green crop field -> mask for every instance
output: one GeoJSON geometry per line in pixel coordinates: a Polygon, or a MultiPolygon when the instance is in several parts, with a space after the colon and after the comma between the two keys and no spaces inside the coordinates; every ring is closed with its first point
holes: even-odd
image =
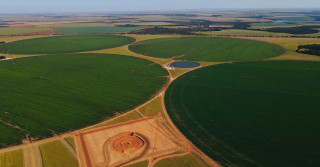
{"type": "Polygon", "coordinates": [[[167,77],[168,73],[159,65],[146,60],[133,57],[117,55],[97,54],[67,54],[65,55],[52,55],[24,58],[5,61],[0,61],[0,99],[1,103],[0,108],[0,117],[1,121],[0,128],[1,132],[0,141],[0,147],[6,147],[13,144],[19,144],[26,134],[34,138],[43,138],[68,131],[91,125],[129,110],[143,103],[153,96],[167,81],[167,77]],[[15,125],[22,129],[14,129],[15,125]]]}
{"type": "Polygon", "coordinates": [[[67,148],[59,141],[54,141],[52,142],[40,145],[40,149],[42,154],[43,164],[44,167],[79,167],[78,162],[77,160],[67,148]]]}
{"type": "Polygon", "coordinates": [[[81,27],[71,28],[55,30],[54,32],[58,33],[71,34],[103,34],[116,33],[129,32],[139,30],[141,30],[141,28],[137,27],[115,27],[103,26],[100,26],[96,27],[81,27]]]}
{"type": "Polygon", "coordinates": [[[142,54],[148,56],[163,58],[172,58],[180,60],[203,61],[238,61],[253,60],[269,58],[278,56],[284,53],[284,49],[278,46],[272,44],[250,40],[239,39],[225,38],[196,37],[195,37],[185,37],[181,38],[168,38],[148,40],[137,43],[129,47],[131,51],[142,54]]]}
{"type": "Polygon", "coordinates": [[[180,77],[171,84],[166,93],[165,100],[166,107],[170,116],[179,129],[197,146],[209,156],[224,166],[269,166],[278,167],[289,166],[293,167],[308,166],[319,166],[320,142],[320,109],[320,76],[320,63],[314,62],[275,61],[263,62],[243,62],[215,65],[192,71],[180,77]]]}
{"type": "Polygon", "coordinates": [[[130,37],[118,36],[110,35],[106,36],[92,35],[82,35],[78,36],[62,36],[39,38],[17,41],[0,45],[0,53],[19,54],[48,54],[67,53],[89,51],[95,50],[106,49],[116,47],[124,45],[129,44],[135,41],[135,39],[130,37]]]}

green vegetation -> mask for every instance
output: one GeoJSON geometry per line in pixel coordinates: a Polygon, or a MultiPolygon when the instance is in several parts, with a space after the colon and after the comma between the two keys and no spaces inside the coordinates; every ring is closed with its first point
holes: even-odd
{"type": "Polygon", "coordinates": [[[0,28],[0,35],[12,35],[19,34],[32,33],[46,31],[50,30],[50,28],[42,27],[28,27],[14,28],[9,27],[5,28],[0,28]]]}
{"type": "Polygon", "coordinates": [[[167,72],[161,66],[150,61],[128,56],[100,54],[68,54],[64,55],[53,55],[24,58],[0,62],[0,99],[1,103],[0,110],[0,126],[1,134],[0,139],[1,143],[0,147],[5,147],[14,144],[19,144],[26,133],[35,138],[43,138],[68,131],[77,129],[94,124],[129,110],[143,103],[153,96],[167,81],[167,72]],[[15,129],[16,125],[22,129],[15,129]]]}
{"type": "Polygon", "coordinates": [[[236,36],[253,37],[288,37],[292,36],[291,34],[283,33],[275,33],[264,31],[249,30],[231,29],[225,29],[227,30],[215,31],[207,31],[197,32],[197,34],[200,34],[212,36],[236,36]]]}
{"type": "Polygon", "coordinates": [[[76,148],[75,142],[73,137],[71,136],[67,137],[64,139],[74,148],[76,148]]]}
{"type": "Polygon", "coordinates": [[[137,27],[114,27],[104,26],[101,26],[97,27],[81,27],[71,28],[55,30],[54,32],[58,33],[71,34],[103,34],[116,33],[129,32],[139,30],[141,30],[141,28],[137,27]]]}
{"type": "Polygon", "coordinates": [[[19,150],[17,151],[8,152],[4,153],[0,153],[0,166],[3,167],[23,167],[23,154],[22,150],[19,150]]]}
{"type": "Polygon", "coordinates": [[[153,166],[156,167],[204,167],[204,165],[192,155],[190,154],[180,157],[177,157],[165,159],[160,161],[153,166]]]}
{"type": "Polygon", "coordinates": [[[320,45],[318,44],[314,44],[312,45],[302,45],[298,46],[298,49],[296,51],[299,53],[309,54],[313,55],[320,56],[320,45]]]}
{"type": "Polygon", "coordinates": [[[148,165],[148,161],[144,161],[140,162],[133,164],[125,166],[126,167],[147,167],[148,165]]]}
{"type": "Polygon", "coordinates": [[[155,57],[166,58],[172,58],[181,60],[202,61],[238,61],[253,60],[269,58],[281,55],[284,51],[284,49],[278,46],[272,44],[250,40],[239,39],[225,38],[196,37],[184,37],[182,38],[169,38],[149,40],[140,42],[130,46],[129,48],[134,52],[149,56],[155,57]]]}
{"type": "Polygon", "coordinates": [[[43,163],[44,167],[79,167],[78,162],[77,160],[67,148],[59,141],[56,141],[52,142],[40,145],[40,149],[42,154],[43,163]]]}
{"type": "Polygon", "coordinates": [[[269,27],[278,26],[276,27],[281,26],[295,26],[295,24],[283,23],[277,23],[271,22],[267,22],[265,23],[252,23],[251,26],[258,27],[269,27]]]}
{"type": "Polygon", "coordinates": [[[13,42],[0,45],[0,53],[21,54],[50,54],[65,53],[80,52],[96,50],[105,49],[122,46],[123,45],[130,44],[136,40],[130,37],[118,36],[108,35],[110,36],[86,35],[81,36],[61,36],[40,38],[30,39],[13,42]]]}
{"type": "Polygon", "coordinates": [[[314,34],[319,32],[319,30],[320,26],[297,26],[295,27],[278,27],[265,29],[265,31],[278,33],[282,33],[299,34],[314,34]]]}
{"type": "Polygon", "coordinates": [[[319,147],[320,135],[319,131],[320,113],[320,86],[320,63],[314,62],[274,61],[265,61],[263,62],[245,62],[210,66],[190,72],[180,77],[172,83],[166,93],[165,100],[167,111],[176,125],[192,142],[209,156],[224,166],[271,166],[275,167],[292,166],[320,166],[319,147]]]}

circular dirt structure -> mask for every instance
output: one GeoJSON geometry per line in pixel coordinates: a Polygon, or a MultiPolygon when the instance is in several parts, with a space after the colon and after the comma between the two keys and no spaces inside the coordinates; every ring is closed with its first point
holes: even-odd
{"type": "Polygon", "coordinates": [[[174,68],[193,68],[198,67],[202,64],[196,62],[188,61],[176,61],[178,62],[173,62],[168,65],[174,68]]]}
{"type": "Polygon", "coordinates": [[[117,152],[123,153],[127,151],[134,151],[138,150],[144,146],[145,144],[145,142],[143,138],[134,133],[126,133],[118,136],[111,140],[110,145],[111,149],[117,152]]]}

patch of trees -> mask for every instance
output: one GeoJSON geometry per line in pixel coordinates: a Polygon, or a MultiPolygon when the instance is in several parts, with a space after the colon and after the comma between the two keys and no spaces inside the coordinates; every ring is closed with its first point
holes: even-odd
{"type": "Polygon", "coordinates": [[[6,57],[4,56],[0,56],[0,61],[2,59],[6,59],[6,57]]]}
{"type": "Polygon", "coordinates": [[[309,54],[313,55],[320,56],[320,44],[313,44],[311,45],[301,45],[297,47],[299,48],[295,51],[299,53],[309,54]]]}
{"type": "Polygon", "coordinates": [[[136,25],[130,24],[127,24],[123,25],[116,25],[119,27],[139,27],[136,25]]]}
{"type": "Polygon", "coordinates": [[[301,26],[297,27],[283,27],[271,28],[264,30],[270,32],[282,33],[299,34],[310,34],[317,33],[320,31],[315,29],[316,28],[320,28],[320,26],[301,26]]]}
{"type": "Polygon", "coordinates": [[[233,28],[236,29],[246,29],[250,27],[251,26],[250,23],[246,22],[236,22],[234,23],[233,24],[233,28]]]}

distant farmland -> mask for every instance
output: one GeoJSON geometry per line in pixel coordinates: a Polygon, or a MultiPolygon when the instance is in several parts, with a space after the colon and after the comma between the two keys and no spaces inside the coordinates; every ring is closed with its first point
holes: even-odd
{"type": "Polygon", "coordinates": [[[37,32],[46,31],[50,30],[50,28],[42,27],[26,27],[14,28],[10,27],[2,28],[0,26],[0,35],[13,35],[18,34],[33,33],[37,32]]]}
{"type": "Polygon", "coordinates": [[[320,166],[319,152],[320,130],[319,124],[320,120],[320,85],[320,63],[314,62],[296,62],[292,61],[272,62],[244,62],[211,66],[189,72],[176,80],[171,84],[166,93],[165,102],[168,113],[179,129],[200,149],[223,166],[265,166],[280,167],[289,166],[293,167],[310,166],[320,166]]]}
{"type": "Polygon", "coordinates": [[[101,26],[97,27],[82,27],[70,28],[57,30],[53,31],[57,33],[70,34],[103,34],[116,33],[129,32],[139,30],[141,30],[141,28],[137,27],[114,27],[104,26],[101,26]]]}
{"type": "Polygon", "coordinates": [[[94,54],[67,54],[65,55],[52,55],[18,59],[0,62],[0,99],[1,103],[0,108],[0,129],[1,133],[0,140],[0,148],[19,143],[28,136],[34,139],[39,139],[84,127],[114,116],[118,113],[122,113],[135,107],[143,103],[155,94],[167,81],[167,72],[160,66],[149,61],[137,58],[118,55],[94,54]]]}
{"type": "Polygon", "coordinates": [[[131,51],[138,53],[148,56],[163,58],[172,58],[180,60],[205,61],[240,61],[253,60],[264,59],[278,56],[284,53],[284,49],[279,46],[263,42],[242,39],[222,38],[196,37],[184,37],[182,38],[167,38],[148,40],[137,43],[129,47],[131,51]]]}
{"type": "Polygon", "coordinates": [[[89,51],[103,49],[111,48],[129,44],[135,41],[135,39],[130,37],[119,36],[111,35],[104,36],[94,35],[79,35],[77,36],[61,36],[40,38],[30,39],[13,42],[0,45],[0,53],[19,54],[48,54],[67,53],[89,51]]]}

